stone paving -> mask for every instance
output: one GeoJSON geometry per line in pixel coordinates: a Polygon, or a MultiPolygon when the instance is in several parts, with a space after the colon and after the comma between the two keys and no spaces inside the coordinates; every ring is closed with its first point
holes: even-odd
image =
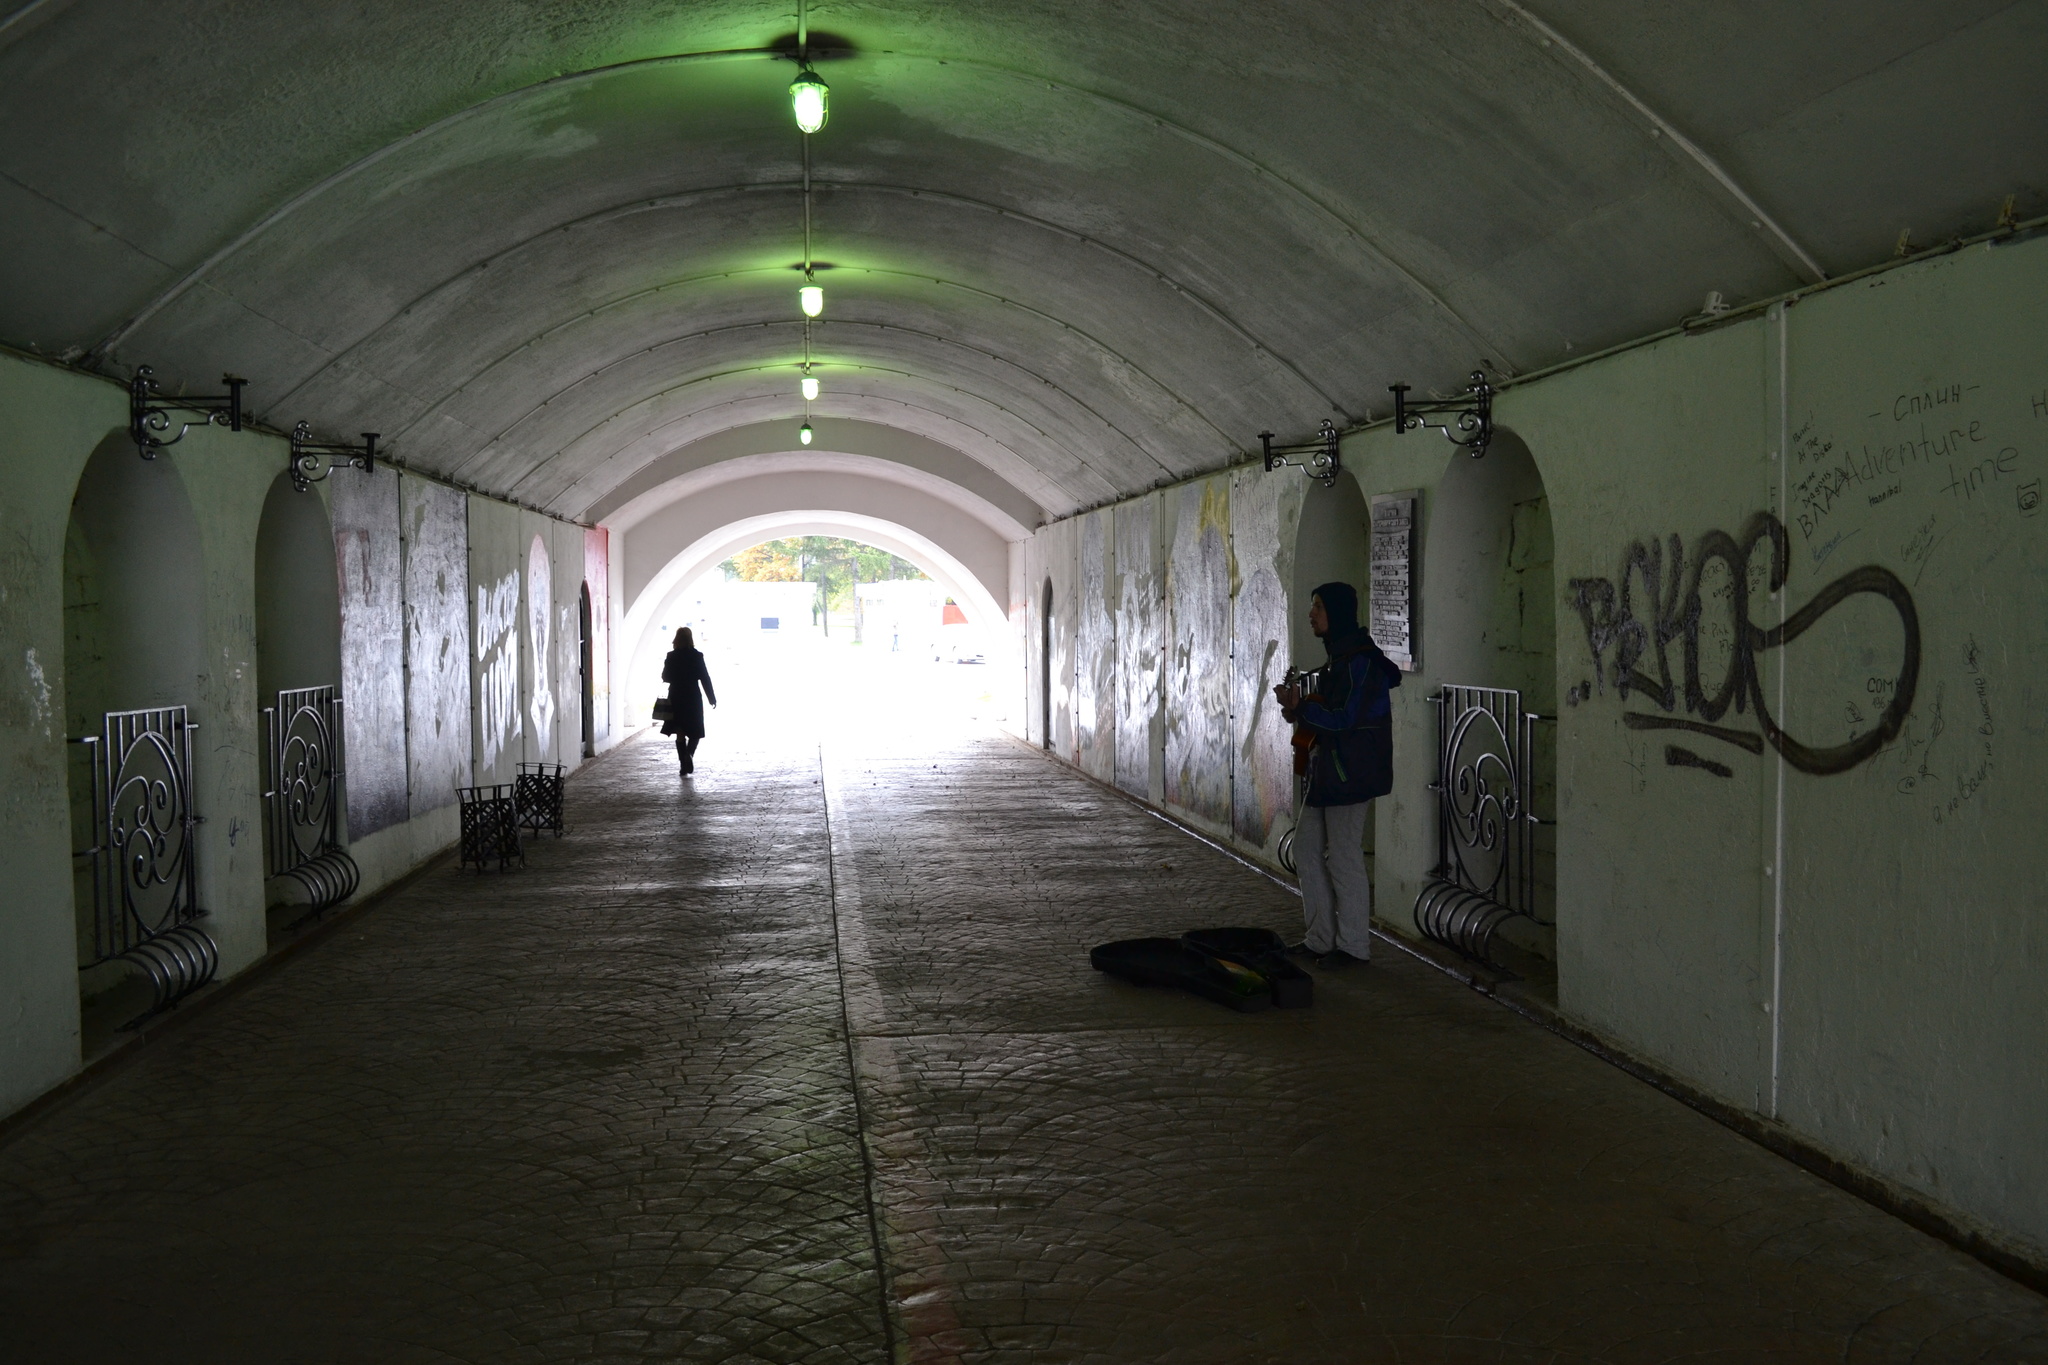
{"type": "Polygon", "coordinates": [[[660,742],[633,743],[571,781],[570,837],[536,844],[525,872],[481,877],[440,868],[131,1057],[0,1145],[0,1360],[29,1362],[632,1361],[1314,1362],[2027,1361],[2048,1365],[2048,1302],[1784,1162],[1402,954],[1383,948],[1371,968],[1320,977],[1314,1010],[1248,1016],[1093,974],[1085,949],[1103,939],[1223,923],[1297,924],[1297,902],[1266,879],[1012,742],[983,736],[916,751],[847,745],[706,757],[687,788],[660,742]]]}

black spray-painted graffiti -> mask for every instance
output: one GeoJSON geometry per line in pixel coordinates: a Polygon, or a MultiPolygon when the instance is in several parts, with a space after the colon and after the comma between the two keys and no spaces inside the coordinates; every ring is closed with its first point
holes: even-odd
{"type": "MultiPolygon", "coordinates": [[[[1633,542],[1625,553],[1619,584],[1607,578],[1572,579],[1570,600],[1581,616],[1600,687],[1612,684],[1624,701],[1639,693],[1667,715],[1631,710],[1622,719],[1632,729],[1691,731],[1761,754],[1766,741],[1799,770],[1815,774],[1841,773],[1863,762],[1896,737],[1912,706],[1922,646],[1916,610],[1909,589],[1890,571],[1874,564],[1853,570],[1831,581],[1781,624],[1764,628],[1753,622],[1750,559],[1760,543],[1769,542],[1766,591],[1774,594],[1784,586],[1790,564],[1786,527],[1767,511],[1751,516],[1739,537],[1715,529],[1699,538],[1688,566],[1679,536],[1669,536],[1668,549],[1655,540],[1633,542]],[[1757,657],[1796,640],[1836,606],[1858,594],[1876,594],[1892,604],[1904,629],[1902,653],[1892,693],[1874,728],[1839,744],[1816,748],[1783,731],[1767,708],[1757,657]],[[1700,675],[1702,635],[1728,652],[1726,671],[1709,692],[1700,675]],[[1717,601],[1711,618],[1701,596],[1702,576],[1717,560],[1725,567],[1727,583],[1709,589],[1717,601]],[[1754,712],[1759,730],[1717,725],[1732,710],[1754,712]],[[1672,644],[1680,645],[1680,672],[1674,679],[1671,655],[1672,644]]],[[[1729,776],[1729,770],[1672,746],[1666,762],[1729,776]]]]}

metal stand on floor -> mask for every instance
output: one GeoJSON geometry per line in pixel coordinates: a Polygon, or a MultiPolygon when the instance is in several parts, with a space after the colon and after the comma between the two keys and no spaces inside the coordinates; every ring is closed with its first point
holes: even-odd
{"type": "Polygon", "coordinates": [[[1430,788],[1438,794],[1439,852],[1437,865],[1414,904],[1414,923],[1425,937],[1470,958],[1488,962],[1494,935],[1509,918],[1535,918],[1534,829],[1544,822],[1532,811],[1534,722],[1542,718],[1522,710],[1520,691],[1445,684],[1437,696],[1439,751],[1437,780],[1430,788]]]}
{"type": "Polygon", "coordinates": [[[77,855],[89,861],[92,882],[91,925],[81,970],[118,961],[137,967],[153,989],[152,1007],[121,1027],[131,1030],[212,980],[219,963],[218,947],[198,922],[206,913],[197,906],[195,852],[197,816],[192,807],[192,725],[183,706],[105,713],[101,733],[78,740],[89,749],[92,774],[92,844],[77,855]]]}
{"type": "Polygon", "coordinates": [[[519,813],[514,783],[457,788],[460,805],[460,866],[474,865],[480,873],[486,862],[495,860],[499,871],[509,870],[515,860],[523,867],[524,857],[519,831],[519,813]]]}
{"type": "Polygon", "coordinates": [[[266,793],[269,876],[291,878],[307,892],[310,909],[293,927],[316,920],[352,895],[360,884],[359,870],[340,840],[341,783],[344,774],[340,758],[341,700],[333,686],[279,691],[274,708],[265,708],[268,737],[269,789],[266,793]]]}
{"type": "Polygon", "coordinates": [[[515,796],[519,811],[518,820],[520,827],[533,833],[549,830],[558,838],[565,832],[563,811],[565,765],[534,762],[519,764],[515,784],[515,796]]]}

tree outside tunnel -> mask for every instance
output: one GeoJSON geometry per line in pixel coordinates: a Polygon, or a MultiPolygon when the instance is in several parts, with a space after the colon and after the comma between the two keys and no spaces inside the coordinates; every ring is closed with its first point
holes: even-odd
{"type": "Polygon", "coordinates": [[[665,659],[680,628],[688,627],[713,679],[719,709],[707,714],[706,763],[738,747],[782,743],[795,734],[839,737],[926,733],[961,726],[984,729],[1007,714],[998,692],[1009,676],[988,665],[1001,641],[980,622],[970,621],[949,587],[905,557],[850,537],[811,535],[757,542],[722,560],[708,562],[665,601],[648,623],[633,692],[649,706],[664,690],[665,659]]]}
{"type": "Polygon", "coordinates": [[[860,585],[885,582],[929,580],[927,575],[913,563],[885,549],[845,537],[805,536],[766,541],[747,548],[718,566],[726,581],[755,582],[809,582],[817,585],[817,601],[812,613],[829,635],[834,615],[854,618],[856,632],[861,605],[860,585]]]}
{"type": "MultiPolygon", "coordinates": [[[[666,550],[643,584],[621,603],[618,660],[625,687],[615,694],[619,723],[627,728],[646,724],[653,699],[661,692],[661,664],[676,628],[693,623],[692,604],[706,592],[747,587],[738,579],[727,580],[719,566],[747,550],[772,541],[800,541],[807,536],[835,538],[885,552],[913,566],[959,608],[967,623],[979,629],[995,674],[1007,675],[997,660],[1006,656],[1008,616],[983,575],[938,541],[902,523],[855,512],[798,510],[746,516],[696,532],[677,550],[666,550]]],[[[793,607],[777,611],[778,636],[783,616],[801,616],[807,627],[815,602],[816,582],[798,579],[783,586],[799,588],[793,607]]],[[[851,648],[853,631],[841,630],[825,638],[820,626],[817,635],[851,648]]],[[[1008,711],[1008,688],[999,688],[999,710],[1008,711]]]]}
{"type": "Polygon", "coordinates": [[[730,737],[757,698],[783,697],[779,710],[759,717],[764,728],[808,727],[828,713],[843,713],[857,728],[913,722],[920,706],[938,724],[973,716],[975,724],[1000,723],[1011,711],[1014,680],[1005,668],[1007,618],[980,577],[942,547],[907,527],[850,513],[785,513],[744,519],[702,535],[653,574],[623,615],[621,724],[646,725],[654,699],[663,692],[662,665],[677,628],[691,626],[719,687],[720,709],[708,719],[730,737]],[[837,612],[829,632],[815,612],[822,587],[836,587],[837,612]]]}

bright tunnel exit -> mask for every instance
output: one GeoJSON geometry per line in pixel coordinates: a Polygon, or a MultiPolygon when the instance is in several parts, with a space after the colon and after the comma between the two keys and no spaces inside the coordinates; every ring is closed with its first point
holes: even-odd
{"type": "Polygon", "coordinates": [[[704,662],[718,706],[706,709],[703,763],[715,763],[720,752],[812,745],[825,738],[934,739],[1003,726],[1010,719],[1012,670],[1002,665],[1010,651],[1000,622],[939,563],[921,564],[893,548],[842,535],[795,534],[756,541],[695,570],[662,597],[643,623],[627,688],[628,724],[654,723],[655,700],[668,694],[662,666],[681,629],[688,628],[704,662]]]}

